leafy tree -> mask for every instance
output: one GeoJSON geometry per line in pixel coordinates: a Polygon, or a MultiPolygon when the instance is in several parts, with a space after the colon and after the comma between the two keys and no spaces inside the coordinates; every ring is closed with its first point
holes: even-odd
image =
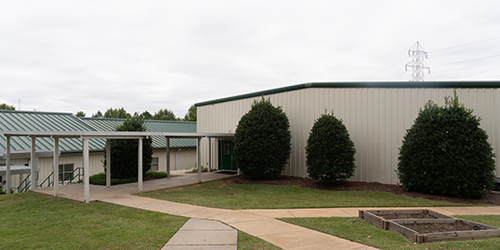
{"type": "Polygon", "coordinates": [[[176,118],[174,113],[173,112],[173,111],[166,109],[161,109],[152,116],[152,119],[157,120],[180,120],[176,118]]]}
{"type": "Polygon", "coordinates": [[[267,178],[277,178],[284,169],[290,156],[291,148],[291,134],[289,130],[289,119],[280,107],[274,107],[269,100],[263,98],[258,103],[255,99],[250,111],[241,118],[235,131],[234,148],[235,160],[238,166],[245,176],[252,179],[267,178]]]}
{"type": "Polygon", "coordinates": [[[149,112],[148,111],[144,111],[140,116],[144,119],[152,119],[153,115],[149,112]]]}
{"type": "Polygon", "coordinates": [[[74,115],[77,117],[85,117],[86,116],[85,112],[81,111],[79,111],[74,115]]]}
{"type": "Polygon", "coordinates": [[[183,120],[186,121],[197,121],[197,108],[193,105],[191,105],[188,111],[185,115],[183,120]]]}
{"type": "Polygon", "coordinates": [[[354,157],[356,151],[347,129],[341,120],[337,119],[333,114],[323,114],[316,120],[312,128],[307,142],[306,151],[306,164],[309,175],[312,179],[319,180],[326,184],[338,184],[353,176],[355,168],[354,157]]]}
{"type": "Polygon", "coordinates": [[[92,118],[103,118],[103,115],[101,111],[99,110],[94,114],[93,113],[92,118]]]}
{"type": "Polygon", "coordinates": [[[126,112],[126,110],[122,107],[123,108],[116,109],[110,108],[105,112],[103,117],[106,118],[130,118],[131,116],[130,114],[126,112]]]}
{"type": "MultiPolygon", "coordinates": [[[[114,139],[110,141],[111,151],[111,176],[116,179],[123,179],[137,177],[138,175],[138,139],[114,139]]],[[[144,120],[139,116],[134,116],[126,119],[122,125],[116,128],[116,131],[145,131],[148,129],[145,127],[144,120]]],[[[151,168],[153,149],[151,136],[147,139],[143,139],[143,174],[151,168]]],[[[104,163],[104,168],[106,165],[106,160],[104,163]]]]}
{"type": "Polygon", "coordinates": [[[1,104],[0,105],[0,110],[15,110],[15,107],[7,104],[5,103],[1,104]]]}
{"type": "Polygon", "coordinates": [[[440,108],[430,100],[420,111],[412,127],[408,129],[399,152],[399,161],[397,173],[401,183],[406,190],[423,193],[445,195],[466,198],[481,198],[494,187],[494,155],[491,145],[487,142],[488,135],[479,127],[481,118],[472,115],[473,110],[465,108],[463,104],[459,103],[456,91],[453,97],[445,97],[446,105],[440,108]]]}

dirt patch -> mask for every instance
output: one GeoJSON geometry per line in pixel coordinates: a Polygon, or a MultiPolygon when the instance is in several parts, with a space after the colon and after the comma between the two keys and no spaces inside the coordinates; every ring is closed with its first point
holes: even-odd
{"type": "Polygon", "coordinates": [[[477,204],[483,204],[500,205],[500,195],[492,194],[488,194],[481,199],[467,199],[437,195],[423,194],[412,192],[408,192],[398,185],[387,184],[383,184],[376,182],[367,182],[347,181],[341,185],[331,186],[323,185],[314,180],[307,178],[283,176],[276,180],[249,180],[242,176],[235,176],[223,180],[225,184],[256,184],[279,185],[291,185],[314,189],[324,190],[339,191],[376,191],[394,193],[394,194],[439,201],[445,201],[454,203],[477,204]]]}
{"type": "Polygon", "coordinates": [[[468,231],[477,230],[481,230],[480,226],[467,224],[460,220],[458,220],[453,223],[442,223],[438,222],[434,223],[406,224],[404,226],[411,229],[416,231],[422,234],[427,233],[445,232],[468,231]]]}
{"type": "Polygon", "coordinates": [[[427,213],[425,213],[421,212],[423,213],[413,213],[411,214],[395,213],[377,214],[377,216],[381,217],[387,220],[396,219],[410,219],[408,218],[417,219],[435,219],[439,217],[437,217],[427,213]]]}

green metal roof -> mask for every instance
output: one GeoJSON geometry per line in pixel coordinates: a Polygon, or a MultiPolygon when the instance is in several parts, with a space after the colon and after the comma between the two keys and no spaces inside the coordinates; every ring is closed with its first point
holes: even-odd
{"type": "Polygon", "coordinates": [[[197,107],[226,102],[243,99],[262,96],[291,91],[309,88],[500,88],[500,81],[426,81],[424,82],[313,82],[294,85],[278,88],[244,94],[197,103],[194,105],[197,107]]]}
{"type": "MultiPolygon", "coordinates": [[[[64,132],[79,131],[114,131],[116,126],[121,125],[125,119],[87,118],[79,118],[70,113],[47,112],[19,111],[0,110],[0,131],[60,131],[64,132]]],[[[146,120],[146,125],[149,131],[158,132],[196,133],[196,122],[164,121],[146,120]]],[[[62,154],[82,152],[82,143],[80,139],[74,138],[61,138],[59,144],[62,154]]],[[[31,139],[23,136],[19,137],[11,137],[11,151],[31,150],[31,139]]],[[[173,148],[196,147],[196,139],[171,139],[170,146],[173,148]]],[[[36,143],[37,150],[53,150],[53,139],[38,137],[36,143]]],[[[89,149],[92,151],[103,151],[105,147],[105,139],[94,139],[89,141],[89,149]]],[[[166,139],[162,136],[153,136],[153,147],[159,149],[166,148],[166,139]]],[[[0,151],[6,151],[6,137],[0,134],[0,151]]]]}
{"type": "MultiPolygon", "coordinates": [[[[185,133],[196,133],[197,129],[196,126],[196,122],[180,121],[156,120],[145,120],[145,124],[148,131],[153,132],[185,133]]],[[[98,131],[115,131],[115,127],[122,125],[125,119],[109,118],[82,118],[82,120],[88,124],[93,127],[98,131]]],[[[174,138],[170,140],[170,148],[177,148],[196,147],[196,139],[184,139],[174,138]]],[[[156,149],[161,149],[166,148],[166,138],[162,136],[152,136],[153,142],[153,147],[156,149]]]]}
{"type": "MultiPolygon", "coordinates": [[[[94,128],[85,123],[80,119],[74,116],[70,113],[44,112],[0,110],[0,131],[96,131],[94,128]]],[[[81,140],[74,138],[64,138],[66,139],[61,139],[59,143],[61,151],[81,151],[81,140]]],[[[27,137],[11,137],[11,150],[19,151],[22,150],[29,150],[31,147],[31,139],[27,137]]],[[[53,139],[49,138],[36,138],[36,146],[37,150],[53,150],[53,139]]],[[[91,140],[89,147],[92,151],[98,150],[102,148],[101,143],[95,140],[91,140]]],[[[2,134],[0,137],[0,151],[6,151],[6,138],[2,134]]]]}

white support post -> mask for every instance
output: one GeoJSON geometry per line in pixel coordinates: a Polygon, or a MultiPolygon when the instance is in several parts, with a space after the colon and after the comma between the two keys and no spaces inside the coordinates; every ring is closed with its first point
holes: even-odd
{"type": "Polygon", "coordinates": [[[30,189],[33,190],[37,187],[36,172],[37,167],[38,163],[36,155],[36,137],[31,137],[31,163],[30,161],[31,169],[31,185],[30,189]]]}
{"type": "Polygon", "coordinates": [[[166,137],[166,168],[167,178],[170,178],[170,138],[168,137],[166,137]]]}
{"type": "MultiPolygon", "coordinates": [[[[19,174],[19,184],[21,185],[23,180],[24,174],[20,173],[22,174],[19,174]]],[[[19,190],[18,191],[19,193],[19,190]]]]}
{"type": "MultiPolygon", "coordinates": [[[[54,163],[53,170],[54,190],[54,197],[57,197],[59,189],[59,170],[58,166],[59,158],[59,138],[55,137],[54,138],[54,148],[53,165],[54,163]]],[[[64,174],[63,176],[63,181],[64,179],[64,174]]]]}
{"type": "Polygon", "coordinates": [[[141,138],[139,138],[138,153],[138,192],[141,193],[143,192],[143,165],[142,167],[143,163],[143,139],[141,138]]]}
{"type": "Polygon", "coordinates": [[[207,165],[208,169],[208,172],[212,171],[211,170],[211,138],[209,137],[207,137],[208,141],[208,165],[207,163],[208,167],[207,165]]]}
{"type": "Polygon", "coordinates": [[[10,160],[11,162],[10,155],[10,136],[6,136],[6,193],[8,194],[12,193],[10,192],[11,186],[11,177],[10,160]]]}
{"type": "Polygon", "coordinates": [[[110,139],[107,139],[106,142],[106,187],[110,187],[111,185],[111,171],[110,173],[111,165],[111,156],[110,143],[110,139]]]}
{"type": "Polygon", "coordinates": [[[197,159],[198,175],[198,182],[201,183],[201,152],[200,148],[201,142],[201,138],[200,136],[197,140],[197,159]]]}
{"type": "Polygon", "coordinates": [[[83,158],[84,176],[83,180],[84,186],[84,201],[85,203],[89,203],[89,195],[90,191],[89,178],[90,171],[89,170],[89,139],[87,138],[83,138],[83,151],[82,149],[83,154],[83,158]]]}

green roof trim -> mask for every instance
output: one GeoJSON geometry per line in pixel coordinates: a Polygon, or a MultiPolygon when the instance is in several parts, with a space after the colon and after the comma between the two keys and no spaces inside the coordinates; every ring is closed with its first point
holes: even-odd
{"type": "Polygon", "coordinates": [[[272,89],[234,96],[196,103],[195,106],[197,107],[220,103],[255,97],[256,97],[297,90],[309,88],[500,88],[500,81],[425,81],[423,82],[313,82],[294,85],[272,89]]]}

